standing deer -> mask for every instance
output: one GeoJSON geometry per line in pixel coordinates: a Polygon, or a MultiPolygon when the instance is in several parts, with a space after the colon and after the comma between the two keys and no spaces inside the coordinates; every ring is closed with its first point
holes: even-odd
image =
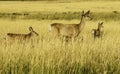
{"type": "Polygon", "coordinates": [[[102,32],[101,28],[103,28],[103,22],[99,23],[101,22],[98,23],[98,28],[96,29],[92,29],[94,35],[94,39],[98,38],[96,37],[100,38],[101,37],[102,39],[102,32]]]}
{"type": "Polygon", "coordinates": [[[31,31],[27,34],[19,34],[11,33],[7,33],[6,37],[4,38],[8,41],[16,41],[16,40],[21,42],[21,41],[25,42],[23,41],[28,41],[34,37],[38,36],[39,34],[38,33],[34,31],[32,27],[29,27],[29,31],[31,31]]]}
{"type": "Polygon", "coordinates": [[[50,29],[49,29],[51,32],[52,33],[56,36],[59,36],[57,37],[61,36],[65,38],[67,42],[68,37],[69,38],[71,39],[71,37],[73,42],[74,40],[80,33],[83,29],[85,25],[86,19],[91,19],[89,20],[93,19],[90,17],[90,11],[91,10],[87,11],[85,14],[83,10],[82,12],[81,19],[80,23],[76,24],[68,24],[58,23],[54,23],[50,25],[50,29]]]}

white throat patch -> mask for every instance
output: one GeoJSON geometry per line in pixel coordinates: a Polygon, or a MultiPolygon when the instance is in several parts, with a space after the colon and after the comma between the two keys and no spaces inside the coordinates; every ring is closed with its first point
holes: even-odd
{"type": "Polygon", "coordinates": [[[49,32],[51,31],[51,27],[50,24],[48,28],[49,32]]]}

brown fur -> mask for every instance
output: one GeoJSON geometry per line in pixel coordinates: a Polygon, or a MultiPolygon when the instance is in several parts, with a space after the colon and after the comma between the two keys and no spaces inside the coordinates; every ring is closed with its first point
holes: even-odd
{"type": "Polygon", "coordinates": [[[66,38],[71,38],[75,39],[75,37],[77,37],[80,33],[84,27],[86,18],[87,17],[91,19],[92,18],[88,15],[90,15],[90,11],[87,11],[85,14],[83,10],[81,17],[81,19],[80,23],[76,24],[68,24],[58,23],[54,23],[50,25],[51,29],[51,31],[53,34],[54,35],[60,37],[58,36],[62,36],[66,38]]]}
{"type": "Polygon", "coordinates": [[[6,37],[4,38],[7,40],[13,40],[11,41],[15,40],[24,41],[31,39],[34,35],[36,36],[40,35],[34,31],[32,27],[29,27],[29,29],[30,33],[26,34],[19,34],[11,33],[7,33],[6,37]]]}
{"type": "Polygon", "coordinates": [[[102,33],[101,29],[103,26],[103,22],[99,23],[98,24],[98,28],[97,29],[93,29],[94,38],[95,40],[98,36],[98,38],[102,37],[102,33]]]}

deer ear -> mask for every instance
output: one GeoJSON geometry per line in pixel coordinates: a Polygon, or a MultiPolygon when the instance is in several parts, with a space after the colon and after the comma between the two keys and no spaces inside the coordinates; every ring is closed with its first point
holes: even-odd
{"type": "Polygon", "coordinates": [[[84,10],[83,9],[82,14],[84,14],[84,10]]]}
{"type": "Polygon", "coordinates": [[[100,23],[103,24],[103,22],[100,23]]]}
{"type": "Polygon", "coordinates": [[[83,10],[81,15],[84,15],[84,10],[83,10]]]}
{"type": "Polygon", "coordinates": [[[89,14],[90,12],[90,10],[89,10],[85,13],[89,14]]]}
{"type": "Polygon", "coordinates": [[[33,31],[33,29],[30,25],[29,30],[29,31],[33,31]]]}

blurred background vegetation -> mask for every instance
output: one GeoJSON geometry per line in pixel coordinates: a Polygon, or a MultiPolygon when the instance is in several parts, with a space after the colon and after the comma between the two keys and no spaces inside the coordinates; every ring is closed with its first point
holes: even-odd
{"type": "Polygon", "coordinates": [[[94,19],[92,20],[107,20],[105,21],[114,20],[119,20],[120,18],[120,13],[119,6],[120,2],[119,2],[120,0],[0,0],[1,1],[0,4],[0,18],[3,19],[3,18],[6,19],[10,19],[14,20],[19,19],[28,19],[45,20],[67,20],[78,19],[78,21],[81,17],[81,14],[82,10],[91,10],[91,15],[94,19]],[[76,1],[83,1],[81,2],[74,2],[76,1]],[[9,2],[4,2],[4,1],[8,1],[9,2]],[[34,1],[34,3],[32,2],[30,1],[34,1]],[[38,1],[40,2],[35,2],[38,1]],[[87,2],[82,2],[85,1],[87,2]],[[98,1],[100,2],[95,2],[98,1]],[[20,1],[22,2],[19,2],[20,1]],[[107,1],[109,2],[106,2],[107,1]]]}
{"type": "MultiPolygon", "coordinates": [[[[18,13],[20,12],[6,13],[2,13],[1,11],[0,16],[0,18],[11,19],[13,20],[18,19],[28,19],[43,20],[47,20],[45,19],[50,20],[65,20],[80,19],[81,17],[81,12],[80,11],[78,12],[50,12],[52,13],[48,12],[26,12],[18,13]]],[[[96,20],[94,21],[99,20],[101,20],[99,19],[108,21],[111,20],[115,20],[115,21],[120,19],[120,12],[116,11],[111,11],[113,12],[92,12],[91,15],[94,19],[92,20],[96,20]]]]}
{"type": "Polygon", "coordinates": [[[67,2],[80,1],[120,1],[120,0],[0,0],[1,1],[60,1],[67,2]]]}

